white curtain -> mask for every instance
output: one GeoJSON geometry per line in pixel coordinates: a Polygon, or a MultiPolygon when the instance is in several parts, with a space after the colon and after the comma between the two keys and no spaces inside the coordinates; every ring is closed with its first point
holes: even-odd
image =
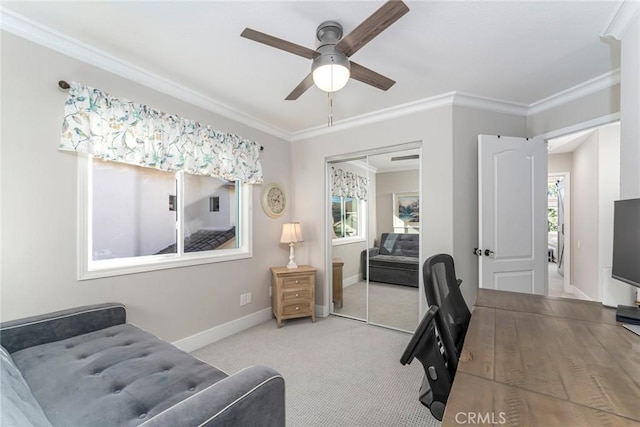
{"type": "Polygon", "coordinates": [[[253,184],[264,181],[259,157],[260,144],[235,135],[218,131],[192,120],[185,119],[173,114],[165,113],[141,104],[115,98],[97,89],[73,82],[66,101],[60,149],[85,153],[101,159],[166,170],[181,170],[192,174],[212,176],[230,181],[238,180],[253,184]]]}

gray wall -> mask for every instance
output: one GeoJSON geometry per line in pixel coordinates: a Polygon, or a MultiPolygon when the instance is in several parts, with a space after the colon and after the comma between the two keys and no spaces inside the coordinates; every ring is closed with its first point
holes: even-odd
{"type": "Polygon", "coordinates": [[[260,185],[253,187],[253,258],[248,259],[78,282],[76,278],[77,176],[76,154],[58,151],[65,94],[56,87],[59,79],[78,81],[100,88],[113,95],[130,99],[210,125],[214,128],[238,134],[257,141],[266,148],[261,155],[266,182],[281,183],[291,195],[290,143],[150,89],[4,32],[1,41],[2,138],[1,179],[2,208],[1,225],[2,269],[0,273],[2,321],[85,304],[113,301],[125,303],[129,310],[129,320],[167,340],[174,341],[269,307],[269,267],[287,263],[288,247],[279,244],[281,224],[291,219],[290,210],[279,221],[268,218],[260,208],[260,185]],[[239,307],[239,294],[253,292],[253,303],[239,307]]]}
{"type": "MultiPolygon", "coordinates": [[[[324,266],[324,245],[323,240],[324,208],[314,195],[324,190],[323,183],[317,178],[323,171],[324,158],[331,156],[414,141],[422,141],[423,147],[421,158],[422,172],[421,202],[425,207],[421,216],[422,263],[429,256],[439,253],[451,253],[455,257],[458,276],[464,279],[463,293],[468,303],[473,305],[478,287],[478,261],[470,252],[477,243],[478,233],[477,198],[477,135],[483,133],[524,136],[526,132],[526,119],[522,117],[461,107],[443,107],[359,127],[340,130],[324,135],[293,143],[293,181],[304,185],[294,185],[295,216],[314,225],[316,239],[306,255],[310,264],[324,266]]],[[[319,298],[325,293],[321,281],[317,286],[318,304],[326,304],[326,297],[319,298]]]]}
{"type": "Polygon", "coordinates": [[[573,285],[593,300],[599,300],[598,283],[598,185],[599,180],[598,149],[598,135],[596,131],[573,152],[573,174],[571,182],[572,189],[571,193],[572,199],[571,249],[572,257],[571,281],[573,285]]]}
{"type": "Polygon", "coordinates": [[[620,83],[609,88],[603,89],[595,93],[567,103],[527,117],[527,122],[528,136],[533,137],[598,118],[620,112],[620,83]]]}
{"type": "Polygon", "coordinates": [[[362,273],[360,260],[361,252],[366,249],[368,245],[366,240],[356,242],[347,244],[335,245],[332,246],[332,258],[338,258],[342,259],[344,263],[343,268],[343,283],[347,286],[355,283],[354,281],[362,280],[362,273]]]}
{"type": "Polygon", "coordinates": [[[323,197],[318,196],[325,193],[325,158],[410,142],[423,141],[422,159],[422,199],[440,207],[423,215],[422,235],[424,255],[452,250],[452,237],[453,219],[452,210],[451,107],[442,107],[359,127],[342,129],[336,126],[335,130],[327,134],[292,143],[292,172],[294,216],[300,221],[310,225],[305,230],[306,247],[298,255],[308,263],[321,268],[316,288],[317,304],[328,306],[328,289],[325,285],[326,221],[326,210],[323,197]]]}
{"type": "Polygon", "coordinates": [[[376,225],[376,238],[379,244],[381,234],[393,232],[393,194],[399,192],[418,192],[419,188],[419,170],[409,170],[407,171],[388,172],[382,173],[376,173],[376,184],[377,188],[376,209],[377,216],[376,225]]]}
{"type": "Polygon", "coordinates": [[[572,172],[573,164],[573,153],[560,153],[558,154],[552,154],[548,156],[548,174],[566,172],[572,172]]]}

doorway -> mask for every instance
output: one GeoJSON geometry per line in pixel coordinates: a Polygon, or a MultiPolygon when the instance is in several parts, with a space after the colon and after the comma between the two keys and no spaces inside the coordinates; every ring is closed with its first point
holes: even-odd
{"type": "Polygon", "coordinates": [[[420,214],[420,143],[412,143],[327,159],[327,227],[329,231],[327,246],[327,271],[329,271],[330,313],[376,325],[412,333],[418,325],[422,294],[419,284],[420,214]],[[381,273],[374,261],[375,255],[388,252],[381,273]],[[410,258],[401,255],[415,256],[410,258]]]}
{"type": "Polygon", "coordinates": [[[570,298],[578,298],[572,291],[570,284],[571,259],[570,248],[570,233],[571,225],[570,172],[565,172],[549,172],[548,179],[547,193],[548,199],[547,213],[548,237],[548,289],[547,296],[570,298]]]}
{"type": "MultiPolygon", "coordinates": [[[[559,222],[556,240],[552,243],[553,233],[551,224],[549,230],[549,295],[553,296],[606,302],[611,277],[610,273],[612,248],[613,201],[619,198],[620,160],[620,132],[619,121],[567,134],[560,137],[548,139],[548,166],[549,180],[559,182],[558,192],[564,190],[564,236],[559,222]],[[562,237],[564,237],[564,254],[559,252],[554,260],[550,253],[555,244],[560,246],[562,237]],[[552,287],[552,277],[557,279],[558,272],[563,273],[562,289],[552,287]]],[[[549,194],[553,191],[550,181],[549,194]]]]}

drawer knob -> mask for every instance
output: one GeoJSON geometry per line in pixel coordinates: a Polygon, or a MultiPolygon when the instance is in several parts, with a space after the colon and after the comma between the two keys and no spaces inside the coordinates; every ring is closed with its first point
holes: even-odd
{"type": "Polygon", "coordinates": [[[296,293],[295,296],[298,297],[299,295],[300,294],[296,293]]]}
{"type": "Polygon", "coordinates": [[[296,307],[296,310],[299,310],[299,307],[296,307]]]}
{"type": "Polygon", "coordinates": [[[296,280],[295,283],[298,284],[299,282],[299,280],[296,280]]]}

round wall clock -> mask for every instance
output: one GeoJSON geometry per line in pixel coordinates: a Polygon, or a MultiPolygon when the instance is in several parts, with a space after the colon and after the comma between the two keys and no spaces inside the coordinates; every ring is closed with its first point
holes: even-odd
{"type": "Polygon", "coordinates": [[[267,215],[272,218],[277,218],[283,215],[286,208],[286,194],[280,185],[276,184],[268,184],[263,188],[262,195],[262,208],[267,215]]]}

